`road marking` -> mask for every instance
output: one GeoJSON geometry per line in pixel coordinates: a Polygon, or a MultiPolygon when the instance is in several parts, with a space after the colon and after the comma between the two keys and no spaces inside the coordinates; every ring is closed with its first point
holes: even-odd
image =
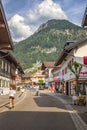
{"type": "Polygon", "coordinates": [[[25,94],[23,98],[19,101],[16,103],[14,104],[16,105],[23,101],[26,96],[26,91],[25,94]]]}
{"type": "MultiPolygon", "coordinates": [[[[25,91],[24,96],[21,100],[16,103],[15,102],[15,106],[21,102],[23,101],[26,96],[26,92],[25,91]]],[[[1,113],[2,113],[9,110],[7,107],[6,109],[5,109],[1,111],[0,112],[1,113]]]]}

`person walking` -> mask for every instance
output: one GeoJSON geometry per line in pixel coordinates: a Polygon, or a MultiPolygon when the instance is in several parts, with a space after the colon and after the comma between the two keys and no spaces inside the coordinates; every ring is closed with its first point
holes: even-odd
{"type": "Polygon", "coordinates": [[[9,99],[10,109],[13,108],[14,108],[14,102],[15,94],[15,90],[12,89],[12,87],[10,87],[9,95],[9,99]]]}

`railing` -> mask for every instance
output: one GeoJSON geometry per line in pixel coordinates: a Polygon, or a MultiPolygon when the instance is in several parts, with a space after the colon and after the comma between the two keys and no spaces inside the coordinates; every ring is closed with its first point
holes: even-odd
{"type": "Polygon", "coordinates": [[[2,69],[0,69],[0,75],[5,77],[10,78],[10,73],[9,73],[2,69]]]}

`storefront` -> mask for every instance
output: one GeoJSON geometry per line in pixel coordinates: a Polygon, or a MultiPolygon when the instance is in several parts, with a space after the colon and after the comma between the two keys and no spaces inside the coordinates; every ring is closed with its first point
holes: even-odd
{"type": "Polygon", "coordinates": [[[55,78],[54,76],[55,88],[57,92],[62,92],[62,71],[60,69],[58,72],[57,70],[57,76],[55,78]]]}
{"type": "MultiPolygon", "coordinates": [[[[87,72],[80,72],[78,82],[78,87],[79,85],[81,95],[86,95],[86,91],[87,83],[87,72]]],[[[76,80],[74,79],[72,80],[70,80],[70,94],[72,95],[76,93],[76,80]]]]}

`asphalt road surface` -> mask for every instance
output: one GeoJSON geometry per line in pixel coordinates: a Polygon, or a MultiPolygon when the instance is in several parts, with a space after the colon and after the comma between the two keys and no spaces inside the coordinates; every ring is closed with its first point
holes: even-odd
{"type": "Polygon", "coordinates": [[[47,95],[42,94],[41,96],[35,96],[34,93],[27,91],[26,94],[25,98],[16,105],[14,106],[16,107],[10,110],[8,108],[7,110],[1,113],[0,114],[0,130],[76,130],[75,125],[74,125],[72,120],[68,112],[64,106],[58,99],[51,97],[47,95]]]}

